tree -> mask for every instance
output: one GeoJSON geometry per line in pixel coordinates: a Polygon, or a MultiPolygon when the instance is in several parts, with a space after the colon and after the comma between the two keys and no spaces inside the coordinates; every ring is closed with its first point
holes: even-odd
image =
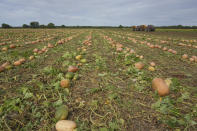
{"type": "Polygon", "coordinates": [[[2,28],[10,28],[12,27],[8,24],[3,23],[2,26],[2,28]]]}
{"type": "Polygon", "coordinates": [[[39,28],[39,22],[33,21],[34,22],[30,22],[30,27],[33,28],[39,28]]]}
{"type": "Polygon", "coordinates": [[[65,25],[61,25],[61,28],[65,28],[66,26],[65,25]]]}
{"type": "Polygon", "coordinates": [[[123,28],[123,26],[121,25],[119,25],[119,28],[123,28]]]}
{"type": "Polygon", "coordinates": [[[47,27],[43,24],[39,26],[41,27],[39,28],[43,28],[47,27]]]}
{"type": "Polygon", "coordinates": [[[181,25],[177,25],[177,28],[183,28],[183,26],[181,25]]]}
{"type": "Polygon", "coordinates": [[[46,26],[49,28],[55,28],[55,24],[51,23],[50,23],[46,26]]]}
{"type": "Polygon", "coordinates": [[[192,26],[191,28],[197,29],[197,26],[192,26]]]}
{"type": "Polygon", "coordinates": [[[24,28],[28,28],[30,26],[26,24],[23,24],[22,27],[24,28]]]}

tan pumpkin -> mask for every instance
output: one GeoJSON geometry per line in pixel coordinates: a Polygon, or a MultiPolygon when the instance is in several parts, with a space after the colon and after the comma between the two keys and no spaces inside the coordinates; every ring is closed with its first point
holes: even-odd
{"type": "Polygon", "coordinates": [[[75,122],[74,121],[66,120],[61,120],[57,122],[55,128],[56,126],[56,130],[59,131],[74,131],[74,130],[77,126],[75,122]]]}
{"type": "Polygon", "coordinates": [[[7,47],[3,47],[2,50],[3,51],[7,51],[9,49],[7,47]]]}
{"type": "Polygon", "coordinates": [[[154,67],[156,65],[155,62],[150,62],[150,65],[154,67]]]}

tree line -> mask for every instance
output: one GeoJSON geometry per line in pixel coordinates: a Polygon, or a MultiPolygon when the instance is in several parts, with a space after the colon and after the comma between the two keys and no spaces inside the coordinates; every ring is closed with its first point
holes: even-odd
{"type": "MultiPolygon", "coordinates": [[[[24,24],[20,27],[25,28],[53,28],[60,27],[62,28],[67,27],[65,25],[57,26],[56,27],[54,23],[48,23],[47,25],[41,24],[40,26],[39,22],[35,21],[31,21],[33,22],[30,22],[29,26],[28,24],[24,24]]],[[[4,28],[12,28],[12,26],[8,24],[4,23],[3,23],[1,27],[4,28]]]]}
{"type": "MultiPolygon", "coordinates": [[[[39,22],[35,21],[31,21],[29,25],[28,24],[24,24],[20,27],[12,27],[11,25],[4,23],[3,23],[1,27],[4,28],[117,28],[117,26],[77,26],[79,25],[75,26],[64,26],[66,25],[57,26],[53,23],[48,23],[47,25],[41,24],[40,26],[39,22]]],[[[125,26],[119,25],[118,28],[130,28],[129,26],[125,26]]]]}
{"type": "Polygon", "coordinates": [[[177,25],[174,25],[170,26],[159,26],[156,28],[169,29],[197,29],[197,26],[189,26],[177,25]]]}
{"type": "MultiPolygon", "coordinates": [[[[28,24],[24,24],[20,27],[17,27],[19,28],[23,27],[21,28],[118,28],[116,27],[121,28],[131,28],[131,26],[125,26],[121,25],[117,26],[64,26],[66,25],[57,26],[53,23],[48,23],[47,25],[41,24],[40,26],[39,22],[35,21],[31,21],[29,25],[28,24]]],[[[178,25],[175,25],[171,26],[155,26],[156,28],[169,29],[197,29],[197,26],[188,26],[178,25]]],[[[3,23],[1,27],[4,28],[14,28],[10,25],[5,23],[3,23]]]]}

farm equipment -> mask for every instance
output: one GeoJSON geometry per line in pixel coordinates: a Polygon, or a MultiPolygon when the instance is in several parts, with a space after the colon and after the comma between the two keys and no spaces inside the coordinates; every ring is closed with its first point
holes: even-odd
{"type": "Polygon", "coordinates": [[[152,25],[147,25],[149,26],[143,25],[139,25],[141,26],[135,26],[131,27],[133,28],[133,31],[143,31],[150,32],[155,31],[155,27],[152,25]]]}
{"type": "Polygon", "coordinates": [[[154,32],[155,31],[155,27],[152,25],[148,25],[146,29],[144,30],[147,32],[154,32]]]}

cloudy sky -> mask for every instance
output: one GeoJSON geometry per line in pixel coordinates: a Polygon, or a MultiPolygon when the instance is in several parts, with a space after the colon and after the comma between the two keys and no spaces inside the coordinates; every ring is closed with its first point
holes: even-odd
{"type": "Polygon", "coordinates": [[[197,0],[0,0],[0,24],[7,23],[13,26],[20,26],[23,24],[28,24],[32,21],[39,21],[40,24],[48,24],[50,21],[56,25],[81,25],[85,26],[87,25],[94,26],[92,25],[101,26],[107,26],[128,25],[126,26],[143,24],[164,25],[180,25],[178,24],[187,25],[197,25],[197,0]]]}

